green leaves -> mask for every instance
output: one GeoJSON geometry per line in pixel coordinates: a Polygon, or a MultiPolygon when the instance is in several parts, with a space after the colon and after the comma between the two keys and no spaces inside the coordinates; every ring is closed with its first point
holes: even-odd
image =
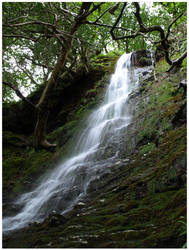
{"type": "MultiPolygon", "coordinates": [[[[48,78],[54,66],[56,60],[69,37],[70,28],[79,12],[82,2],[16,2],[3,2],[3,78],[3,79],[12,81],[26,92],[31,92],[38,85],[43,84],[48,78]]],[[[99,8],[89,15],[87,19],[88,23],[83,23],[77,31],[72,48],[67,61],[67,66],[72,65],[72,70],[77,70],[77,67],[85,61],[89,62],[94,55],[100,53],[107,53],[113,50],[117,50],[125,52],[129,52],[140,49],[153,49],[157,44],[160,39],[159,32],[156,31],[138,36],[134,39],[126,39],[113,41],[110,32],[111,28],[116,21],[122,9],[124,3],[104,2],[99,8]]],[[[166,32],[171,21],[180,14],[186,12],[186,2],[163,2],[150,4],[144,3],[140,5],[140,13],[145,27],[150,27],[154,25],[160,25],[166,32]]],[[[169,40],[171,53],[174,55],[176,50],[178,55],[182,53],[186,50],[186,13],[171,26],[169,40]]],[[[114,32],[116,36],[123,36],[132,34],[138,31],[139,25],[134,14],[136,10],[133,3],[128,2],[114,32]]],[[[14,95],[12,91],[7,89],[3,91],[4,100],[14,100],[14,95]]],[[[100,3],[91,3],[91,9],[100,3]]]]}

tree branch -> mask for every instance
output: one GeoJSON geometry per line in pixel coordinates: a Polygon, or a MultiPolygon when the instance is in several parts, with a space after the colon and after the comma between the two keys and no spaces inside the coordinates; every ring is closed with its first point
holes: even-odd
{"type": "Polygon", "coordinates": [[[30,40],[34,42],[37,42],[38,39],[36,39],[22,35],[17,34],[13,35],[9,35],[3,34],[3,37],[8,38],[20,38],[30,40]]]}
{"type": "MultiPolygon", "coordinates": [[[[96,19],[95,23],[96,23],[109,11],[116,6],[118,5],[116,4],[115,6],[108,8],[96,19]]],[[[118,2],[118,4],[119,4],[119,3],[118,2]]]]}
{"type": "Polygon", "coordinates": [[[26,14],[25,16],[21,16],[11,19],[8,20],[8,22],[14,22],[19,19],[23,18],[27,18],[28,16],[26,14]]]}
{"type": "Polygon", "coordinates": [[[160,42],[162,46],[163,52],[164,50],[165,58],[166,60],[169,65],[172,65],[172,61],[170,60],[169,55],[168,48],[169,50],[169,44],[167,40],[163,29],[159,25],[155,25],[150,27],[145,27],[142,20],[140,13],[140,6],[138,2],[134,2],[133,4],[134,4],[136,11],[134,14],[140,27],[139,28],[135,33],[129,35],[119,36],[121,37],[116,37],[113,32],[115,28],[116,24],[117,25],[123,14],[124,7],[126,6],[126,2],[123,6],[119,16],[118,17],[110,32],[112,36],[113,40],[117,40],[131,38],[135,38],[143,33],[147,33],[155,31],[158,31],[160,34],[161,39],[160,42]]]}
{"type": "Polygon", "coordinates": [[[40,63],[36,62],[36,61],[25,54],[23,56],[28,60],[32,62],[34,65],[49,69],[49,70],[53,70],[53,67],[40,63]]]}
{"type": "Polygon", "coordinates": [[[144,27],[141,16],[140,15],[140,6],[138,2],[134,2],[135,8],[136,8],[136,12],[134,13],[137,20],[139,24],[140,28],[140,29],[144,29],[144,27]]]}
{"type": "Polygon", "coordinates": [[[120,20],[123,14],[123,12],[127,4],[128,3],[124,3],[119,16],[118,17],[111,30],[110,31],[111,37],[112,35],[113,40],[117,40],[114,38],[116,38],[114,34],[114,30],[116,26],[120,20]]]}
{"type": "Polygon", "coordinates": [[[179,57],[181,58],[176,59],[178,60],[173,61],[171,67],[166,71],[169,72],[175,67],[178,66],[180,66],[182,62],[186,57],[187,55],[187,51],[186,51],[179,57]]]}
{"type": "MultiPolygon", "coordinates": [[[[95,22],[85,21],[85,24],[93,25],[105,27],[109,28],[113,28],[113,27],[112,25],[98,23],[97,24],[95,20],[95,22]]],[[[125,28],[116,26],[117,27],[114,27],[114,29],[119,29],[125,31],[132,31],[125,28]]]]}
{"type": "Polygon", "coordinates": [[[99,3],[99,4],[94,6],[91,10],[85,13],[86,12],[83,13],[81,17],[84,19],[86,19],[86,17],[87,17],[100,7],[102,4],[105,4],[103,3],[99,3]]]}
{"type": "Polygon", "coordinates": [[[166,39],[168,39],[169,34],[170,36],[170,32],[172,25],[185,13],[181,13],[178,17],[173,20],[168,27],[167,34],[166,35],[166,39]]]}
{"type": "Polygon", "coordinates": [[[61,4],[60,7],[61,11],[67,15],[74,17],[78,16],[76,14],[69,11],[63,8],[62,8],[61,4]]]}
{"type": "Polygon", "coordinates": [[[7,23],[3,24],[4,27],[18,27],[30,25],[40,25],[47,26],[55,30],[56,30],[56,26],[52,24],[40,21],[27,21],[29,22],[25,22],[13,24],[7,23]]]}
{"type": "Polygon", "coordinates": [[[25,97],[24,97],[18,88],[12,84],[5,81],[3,81],[3,84],[9,87],[14,90],[18,97],[20,98],[25,102],[29,104],[32,108],[36,109],[36,106],[25,97]]]}

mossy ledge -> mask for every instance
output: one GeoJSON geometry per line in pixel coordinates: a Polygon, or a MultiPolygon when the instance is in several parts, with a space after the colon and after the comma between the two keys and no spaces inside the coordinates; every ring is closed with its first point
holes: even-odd
{"type": "MultiPolygon", "coordinates": [[[[74,209],[66,217],[58,214],[52,214],[41,223],[34,223],[28,227],[3,237],[3,248],[128,248],[181,248],[186,241],[186,237],[184,225],[186,221],[186,97],[180,82],[186,78],[185,67],[173,73],[163,73],[167,65],[162,59],[156,66],[155,71],[157,80],[153,76],[140,83],[138,90],[130,96],[129,104],[133,114],[133,120],[128,129],[127,142],[123,151],[125,158],[117,162],[110,173],[105,175],[99,180],[94,181],[90,191],[84,201],[77,204],[74,209]]],[[[42,151],[37,153],[29,147],[22,148],[32,138],[21,135],[17,135],[8,131],[4,134],[4,157],[5,163],[4,170],[4,186],[5,198],[8,191],[15,195],[21,189],[24,178],[34,177],[48,168],[52,168],[61,157],[65,147],[70,148],[72,135],[76,133],[78,120],[82,119],[101,99],[102,86],[106,86],[106,77],[97,83],[98,87],[86,90],[84,98],[90,98],[86,101],[80,99],[80,107],[73,113],[69,113],[70,120],[63,125],[52,131],[48,136],[53,142],[57,140],[59,147],[56,153],[42,151]],[[97,94],[93,101],[91,97],[95,91],[97,94]],[[16,180],[19,184],[12,183],[16,180]],[[44,159],[44,164],[40,162],[44,159]]],[[[8,214],[7,205],[5,210],[8,214]]]]}

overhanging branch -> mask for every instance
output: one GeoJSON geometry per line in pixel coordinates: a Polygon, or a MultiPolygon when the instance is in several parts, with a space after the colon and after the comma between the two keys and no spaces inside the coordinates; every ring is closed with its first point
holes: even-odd
{"type": "Polygon", "coordinates": [[[117,25],[119,22],[123,14],[123,12],[127,4],[128,3],[124,3],[119,16],[118,17],[111,30],[110,29],[110,33],[113,39],[116,40],[115,38],[116,38],[114,34],[114,30],[117,25]]]}
{"type": "Polygon", "coordinates": [[[4,81],[3,80],[3,84],[9,87],[14,90],[18,97],[22,99],[22,100],[28,104],[33,108],[36,109],[36,106],[30,101],[25,97],[24,97],[18,88],[12,84],[8,82],[4,81]]]}
{"type": "Polygon", "coordinates": [[[124,3],[124,4],[120,13],[120,14],[117,19],[113,26],[113,27],[110,31],[111,37],[112,35],[113,40],[118,40],[130,38],[135,38],[143,33],[145,34],[148,33],[155,31],[159,32],[161,40],[160,41],[161,45],[165,55],[165,58],[168,64],[172,66],[172,62],[169,57],[169,51],[168,53],[169,45],[168,41],[166,38],[164,30],[158,25],[154,25],[150,27],[145,27],[143,23],[142,18],[140,14],[140,6],[138,2],[134,2],[133,4],[134,4],[136,11],[134,14],[136,18],[139,25],[139,29],[135,32],[131,34],[118,37],[115,36],[113,31],[120,20],[123,14],[123,11],[126,5],[126,3],[124,3]]]}
{"type": "Polygon", "coordinates": [[[38,39],[35,39],[31,37],[29,37],[22,35],[17,34],[11,35],[9,35],[3,34],[3,37],[8,38],[19,38],[29,40],[35,42],[37,42],[38,39]]]}

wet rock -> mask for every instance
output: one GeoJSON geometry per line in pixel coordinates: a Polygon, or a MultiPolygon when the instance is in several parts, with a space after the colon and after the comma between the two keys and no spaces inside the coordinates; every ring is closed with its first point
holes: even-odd
{"type": "Polygon", "coordinates": [[[123,163],[127,163],[130,162],[130,159],[125,159],[124,158],[123,163]]]}
{"type": "Polygon", "coordinates": [[[85,203],[83,202],[78,202],[74,207],[74,209],[80,209],[84,207],[85,205],[85,203]]]}
{"type": "Polygon", "coordinates": [[[49,247],[51,247],[53,243],[51,242],[50,242],[46,245],[49,247]]]}
{"type": "Polygon", "coordinates": [[[76,205],[80,206],[84,206],[86,204],[84,202],[80,202],[76,205]]]}
{"type": "Polygon", "coordinates": [[[145,71],[141,74],[144,76],[150,73],[147,71],[145,71]]]}
{"type": "Polygon", "coordinates": [[[103,203],[105,202],[105,199],[101,199],[100,202],[103,203]]]}
{"type": "Polygon", "coordinates": [[[153,57],[153,53],[147,50],[137,50],[139,51],[134,51],[131,56],[131,66],[136,66],[140,67],[151,66],[153,64],[153,60],[155,60],[151,57],[153,57]]]}
{"type": "Polygon", "coordinates": [[[115,163],[115,167],[116,166],[121,164],[121,161],[119,161],[115,163]]]}

